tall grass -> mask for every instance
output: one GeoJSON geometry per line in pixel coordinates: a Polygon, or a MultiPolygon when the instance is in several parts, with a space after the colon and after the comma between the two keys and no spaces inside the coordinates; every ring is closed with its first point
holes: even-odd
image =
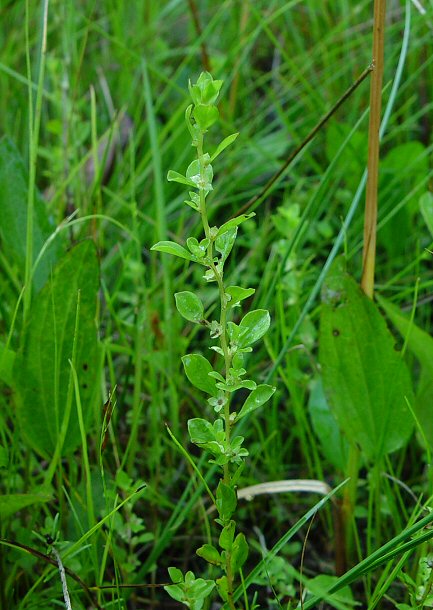
{"type": "MultiPolygon", "coordinates": [[[[236,147],[227,150],[218,167],[218,190],[208,206],[211,224],[235,215],[283,166],[289,155],[371,62],[372,2],[339,0],[329,3],[291,1],[157,2],[29,2],[21,0],[0,7],[0,19],[5,33],[0,60],[0,130],[15,143],[28,168],[28,213],[25,219],[26,258],[24,271],[7,249],[5,235],[13,229],[0,219],[0,351],[2,391],[0,395],[0,459],[2,495],[45,492],[51,499],[8,513],[0,496],[0,536],[9,543],[0,545],[0,609],[50,607],[62,603],[61,585],[44,535],[55,535],[64,564],[88,586],[94,603],[105,609],[168,605],[163,589],[168,565],[202,571],[193,550],[209,538],[209,519],[203,482],[179,449],[179,442],[213,490],[216,478],[188,442],[184,421],[199,414],[197,397],[181,373],[180,356],[203,345],[201,331],[184,333],[170,294],[193,284],[207,302],[196,271],[179,262],[162,261],[149,252],[154,241],[200,235],[177,187],[164,179],[169,168],[186,166],[193,156],[183,120],[187,81],[197,77],[207,56],[214,77],[224,79],[221,133],[242,132],[236,147]],[[91,237],[97,245],[100,269],[98,328],[102,366],[98,382],[99,390],[88,425],[81,420],[82,448],[60,460],[34,454],[18,426],[14,397],[7,379],[9,349],[19,354],[32,303],[32,266],[39,253],[32,244],[36,192],[42,193],[53,229],[74,213],[60,233],[66,248],[91,237]],[[104,139],[116,147],[115,161],[105,178],[98,147],[104,139]],[[113,392],[106,447],[100,451],[103,428],[102,406],[113,392]],[[122,145],[116,144],[122,112],[132,120],[122,145]]],[[[251,454],[238,487],[275,480],[318,479],[336,487],[359,467],[359,478],[351,489],[356,501],[351,528],[351,567],[367,556],[367,523],[371,523],[370,566],[378,566],[383,555],[387,562],[373,572],[361,564],[351,589],[364,608],[410,603],[411,579],[421,584],[417,561],[428,553],[427,542],[400,561],[383,548],[390,539],[405,544],[405,526],[415,520],[432,491],[426,450],[416,435],[404,449],[388,457],[386,468],[373,479],[361,458],[356,466],[336,461],[331,439],[342,440],[337,426],[329,438],[313,417],[313,387],[321,375],[317,363],[319,291],[333,258],[345,251],[351,271],[360,280],[367,136],[369,85],[365,80],[255,205],[256,217],[244,225],[237,258],[227,268],[230,283],[257,287],[251,307],[271,309],[272,333],[247,363],[257,377],[278,385],[278,398],[268,410],[255,414],[243,432],[251,454]],[[380,527],[371,510],[380,480],[380,527]]],[[[419,211],[418,198],[432,186],[431,148],[431,10],[422,15],[414,3],[389,0],[386,26],[382,130],[384,173],[380,174],[376,292],[408,311],[417,295],[414,322],[430,333],[431,253],[433,239],[419,211]],[[414,141],[421,143],[413,158],[388,156],[398,147],[414,141]]],[[[248,566],[266,565],[258,598],[261,607],[288,606],[318,573],[335,574],[334,514],[329,501],[313,522],[300,568],[306,520],[318,498],[300,493],[256,497],[241,505],[241,519],[253,549],[248,566]],[[293,539],[280,549],[281,564],[266,553],[293,531],[293,539]]],[[[67,576],[74,609],[89,606],[80,584],[67,576]]],[[[421,367],[409,349],[406,357],[416,380],[421,367]]],[[[80,387],[75,388],[72,413],[79,417],[80,387]]],[[[319,583],[309,589],[318,595],[330,587],[319,583]]]]}

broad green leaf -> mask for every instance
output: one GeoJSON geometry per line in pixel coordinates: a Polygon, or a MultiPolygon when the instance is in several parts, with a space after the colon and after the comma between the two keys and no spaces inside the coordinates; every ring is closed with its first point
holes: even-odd
{"type": "MultiPolygon", "coordinates": [[[[0,141],[0,208],[1,212],[0,231],[1,245],[4,255],[10,262],[14,262],[19,268],[22,283],[24,278],[26,258],[28,192],[28,173],[20,154],[12,141],[7,137],[2,137],[0,141]]],[[[55,228],[49,219],[45,203],[40,195],[36,192],[34,204],[33,229],[33,263],[37,257],[42,247],[55,228]]],[[[33,279],[33,285],[36,291],[40,290],[47,280],[56,261],[61,253],[61,242],[57,236],[46,251],[36,269],[33,279]]]]}
{"type": "Polygon", "coordinates": [[[228,304],[230,307],[234,307],[241,301],[251,296],[255,293],[255,289],[251,288],[244,288],[237,286],[230,286],[225,289],[225,293],[230,296],[230,300],[228,304]]]}
{"type": "Polygon", "coordinates": [[[266,384],[262,384],[257,386],[250,394],[247,398],[237,416],[236,421],[247,415],[251,413],[261,406],[269,400],[276,390],[276,388],[266,384]]]}
{"type": "Polygon", "coordinates": [[[51,500],[51,495],[41,493],[39,494],[6,494],[0,495],[0,519],[4,519],[31,505],[39,503],[45,503],[51,500]]]}
{"type": "Polygon", "coordinates": [[[95,244],[87,239],[71,249],[58,263],[50,280],[32,302],[28,325],[24,334],[21,351],[17,354],[13,371],[18,420],[22,433],[29,445],[43,457],[52,456],[59,439],[65,431],[62,456],[70,455],[81,443],[75,400],[68,401],[69,386],[71,375],[70,361],[73,361],[79,381],[84,421],[87,426],[95,417],[95,399],[98,391],[99,353],[96,322],[97,294],[99,283],[99,270],[95,244]],[[79,301],[79,315],[77,323],[78,297],[79,301]],[[76,346],[73,358],[74,339],[76,346]]]}
{"type": "Polygon", "coordinates": [[[167,176],[167,180],[171,182],[175,182],[186,185],[191,187],[196,188],[196,185],[192,180],[173,170],[169,170],[167,176]]]}
{"type": "Polygon", "coordinates": [[[244,533],[239,533],[236,537],[233,543],[232,549],[231,562],[232,569],[234,573],[238,572],[241,569],[248,557],[249,550],[247,542],[244,533]]]}
{"type": "Polygon", "coordinates": [[[419,206],[425,222],[430,233],[433,239],[433,194],[430,192],[425,192],[421,197],[419,201],[419,206]]]}
{"type": "Polygon", "coordinates": [[[237,233],[237,227],[233,227],[217,237],[215,243],[215,247],[217,251],[221,253],[221,259],[224,264],[229,255],[234,245],[237,233]]]}
{"type": "Polygon", "coordinates": [[[0,380],[7,384],[7,385],[12,386],[13,382],[13,368],[15,360],[16,354],[14,351],[6,347],[4,343],[0,342],[0,380]]]}
{"type": "Polygon", "coordinates": [[[414,188],[422,181],[429,171],[429,158],[424,145],[420,141],[413,140],[399,145],[391,149],[381,161],[381,169],[379,179],[379,191],[384,199],[384,204],[390,209],[399,205],[402,199],[402,193],[407,194],[404,207],[399,207],[378,234],[379,245],[385,248],[390,257],[395,258],[404,254],[407,248],[407,239],[415,229],[413,221],[418,212],[418,189],[414,188]],[[397,234],[400,239],[394,239],[397,234]]]}
{"type": "Polygon", "coordinates": [[[220,481],[217,488],[216,495],[216,507],[220,518],[223,523],[227,522],[231,517],[235,510],[237,505],[237,500],[236,491],[231,487],[220,481]]]}
{"type": "Polygon", "coordinates": [[[194,293],[188,291],[185,291],[174,294],[177,309],[182,316],[189,321],[199,324],[203,322],[204,316],[204,307],[201,301],[194,293]]]}
{"type": "Polygon", "coordinates": [[[409,320],[400,310],[400,309],[382,297],[376,296],[381,307],[385,310],[386,314],[405,340],[407,339],[407,347],[416,357],[422,366],[428,367],[432,374],[433,380],[433,338],[427,333],[409,320]]]}
{"type": "Polygon", "coordinates": [[[213,371],[212,367],[208,360],[203,356],[199,354],[190,354],[182,357],[182,361],[184,366],[185,372],[187,377],[192,384],[199,389],[213,396],[217,396],[218,392],[216,385],[216,380],[209,376],[209,373],[213,371]]]}
{"type": "Polygon", "coordinates": [[[378,295],[377,300],[394,326],[405,340],[407,340],[407,348],[417,359],[421,367],[421,372],[418,385],[416,399],[413,405],[419,422],[423,430],[424,435],[429,443],[433,445],[433,419],[431,409],[433,398],[433,338],[427,333],[409,320],[397,307],[378,295]]]}
{"type": "Polygon", "coordinates": [[[268,310],[258,309],[259,310],[254,310],[246,314],[242,319],[239,326],[238,346],[242,348],[251,345],[260,339],[268,331],[270,324],[270,316],[268,310]]]}
{"type": "Polygon", "coordinates": [[[321,378],[317,378],[311,383],[308,407],[310,417],[313,429],[320,444],[323,455],[337,468],[341,471],[345,471],[348,461],[348,454],[349,446],[347,440],[342,433],[334,416],[327,402],[321,378]]]}
{"type": "Polygon", "coordinates": [[[195,257],[189,253],[186,249],[175,242],[169,241],[161,241],[151,247],[151,250],[166,253],[191,261],[195,261],[195,257]]]}
{"type": "Polygon", "coordinates": [[[195,553],[209,563],[215,565],[221,565],[222,560],[220,554],[216,548],[212,545],[208,544],[205,544],[197,550],[195,553]]]}
{"type": "Polygon", "coordinates": [[[340,268],[341,263],[338,259],[332,268],[323,288],[322,300],[319,359],[321,363],[325,392],[339,424],[351,443],[357,443],[369,461],[379,461],[387,454],[404,446],[413,432],[413,420],[405,400],[413,401],[410,378],[404,362],[394,347],[394,340],[375,304],[363,294],[356,282],[340,268]]]}
{"type": "Polygon", "coordinates": [[[216,237],[218,237],[228,231],[228,230],[238,226],[242,223],[246,221],[255,216],[254,212],[246,214],[242,214],[228,221],[219,227],[216,237]]]}
{"type": "Polygon", "coordinates": [[[211,157],[211,161],[212,161],[216,158],[231,144],[235,141],[239,134],[239,132],[232,134],[223,139],[223,140],[217,147],[215,151],[211,157]]]}

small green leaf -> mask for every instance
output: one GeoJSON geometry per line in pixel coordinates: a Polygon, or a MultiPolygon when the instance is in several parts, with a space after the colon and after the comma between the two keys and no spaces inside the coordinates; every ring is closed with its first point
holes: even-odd
{"type": "Polygon", "coordinates": [[[268,310],[258,309],[259,310],[254,310],[245,315],[241,321],[239,326],[240,334],[239,332],[238,343],[239,347],[246,347],[254,343],[262,337],[267,331],[270,325],[270,316],[268,310]]]}
{"type": "Polygon", "coordinates": [[[237,343],[240,333],[240,329],[238,325],[233,322],[229,321],[227,324],[227,332],[230,342],[235,343],[237,343]]]}
{"type": "Polygon", "coordinates": [[[203,444],[209,442],[215,441],[215,431],[213,425],[209,422],[201,418],[194,418],[189,420],[188,421],[188,429],[191,440],[194,444],[203,444]]]}
{"type": "Polygon", "coordinates": [[[221,258],[223,264],[228,257],[234,245],[237,233],[237,227],[233,227],[222,234],[218,236],[215,242],[215,247],[217,251],[221,253],[221,258]]]}
{"type": "Polygon", "coordinates": [[[236,379],[234,380],[230,380],[229,383],[222,382],[218,382],[216,385],[218,389],[229,392],[234,392],[241,388],[245,388],[251,390],[256,389],[257,385],[254,381],[249,379],[241,380],[236,379]]]}
{"type": "Polygon", "coordinates": [[[174,294],[177,309],[182,316],[187,320],[199,324],[203,322],[204,316],[204,307],[201,301],[194,293],[188,291],[185,291],[174,294]]]}
{"type": "Polygon", "coordinates": [[[194,109],[192,114],[198,125],[200,129],[204,132],[218,120],[219,116],[218,110],[216,106],[210,105],[198,104],[194,109]]]}
{"type": "Polygon", "coordinates": [[[185,603],[186,601],[186,597],[182,587],[178,585],[166,585],[168,586],[164,586],[164,590],[175,600],[181,603],[185,603]]]}
{"type": "Polygon", "coordinates": [[[213,160],[218,157],[226,148],[236,140],[239,134],[238,132],[233,134],[232,134],[223,139],[223,140],[217,147],[215,151],[211,157],[211,161],[215,161],[213,160]]]}
{"type": "Polygon", "coordinates": [[[182,357],[182,360],[186,375],[192,384],[199,389],[213,396],[217,396],[218,392],[216,386],[216,381],[208,374],[213,371],[212,367],[208,360],[203,356],[199,354],[190,354],[182,357]]]}
{"type": "Polygon", "coordinates": [[[425,192],[421,197],[419,201],[419,205],[421,210],[422,215],[432,237],[433,239],[433,194],[430,192],[425,192]]]}
{"type": "Polygon", "coordinates": [[[171,170],[169,170],[167,176],[167,180],[171,182],[175,182],[186,185],[191,187],[196,188],[196,184],[190,179],[175,171],[171,170]]]}
{"type": "Polygon", "coordinates": [[[276,388],[265,384],[263,384],[256,387],[250,394],[246,400],[236,418],[237,421],[246,415],[249,414],[255,410],[260,407],[269,400],[276,390],[276,388]]]}
{"type": "Polygon", "coordinates": [[[227,463],[230,459],[226,446],[227,444],[225,436],[224,425],[222,419],[216,420],[213,425],[209,422],[200,418],[195,418],[188,421],[188,428],[190,436],[192,442],[209,451],[215,456],[215,462],[220,465],[227,463]]]}
{"type": "Polygon", "coordinates": [[[227,551],[230,551],[232,547],[235,533],[235,523],[232,519],[222,530],[219,539],[219,544],[221,548],[227,551]]]}
{"type": "Polygon", "coordinates": [[[206,255],[207,249],[210,243],[210,239],[206,238],[199,243],[197,239],[193,237],[187,238],[187,245],[192,254],[198,258],[202,258],[206,255]]]}
{"type": "Polygon", "coordinates": [[[192,442],[198,445],[203,445],[203,443],[207,443],[215,440],[215,439],[219,440],[220,433],[224,431],[223,422],[220,420],[215,421],[213,425],[205,419],[199,417],[195,417],[188,420],[188,431],[192,442]]]}
{"type": "Polygon", "coordinates": [[[184,578],[181,570],[175,567],[169,567],[168,569],[169,575],[173,583],[177,583],[184,582],[184,578]]]}
{"type": "Polygon", "coordinates": [[[255,289],[251,288],[244,288],[237,286],[230,286],[225,289],[225,293],[231,297],[228,303],[229,307],[233,307],[239,304],[239,302],[251,296],[255,293],[255,289]]]}
{"type": "Polygon", "coordinates": [[[239,533],[236,537],[233,544],[232,548],[231,563],[232,569],[234,573],[238,572],[241,569],[248,557],[249,550],[247,542],[244,533],[239,533]]]}
{"type": "Polygon", "coordinates": [[[213,546],[209,544],[205,544],[197,550],[195,553],[209,563],[215,565],[220,565],[222,560],[221,561],[221,556],[217,549],[213,546]]]}
{"type": "Polygon", "coordinates": [[[197,605],[197,602],[202,602],[212,591],[215,586],[215,582],[210,580],[205,580],[201,578],[197,578],[194,582],[190,584],[188,594],[189,599],[195,602],[196,605],[194,606],[196,609],[201,608],[203,604],[197,605]]]}
{"type": "Polygon", "coordinates": [[[236,509],[237,504],[237,500],[236,491],[231,487],[227,485],[220,481],[216,493],[216,506],[219,516],[221,520],[224,524],[229,521],[232,515],[236,509]]]}
{"type": "Polygon", "coordinates": [[[228,581],[226,576],[223,576],[215,581],[218,589],[218,592],[220,596],[224,602],[228,602],[228,581]]]}
{"type": "MultiPolygon", "coordinates": [[[[200,164],[197,159],[191,162],[187,169],[186,174],[187,178],[192,181],[194,187],[199,189],[203,189],[207,193],[212,190],[213,170],[212,166],[210,164],[210,160],[208,155],[204,155],[205,161],[208,161],[204,168],[204,178],[201,177],[200,164]]],[[[194,201],[194,197],[192,200],[194,201]]]]}
{"type": "Polygon", "coordinates": [[[231,229],[250,219],[255,216],[254,212],[246,214],[242,214],[228,221],[219,227],[216,237],[218,237],[230,229],[231,229]]]}
{"type": "Polygon", "coordinates": [[[169,241],[161,241],[151,247],[151,251],[157,251],[170,254],[187,260],[194,261],[196,260],[186,249],[175,242],[169,241]]]}
{"type": "Polygon", "coordinates": [[[188,86],[191,97],[195,105],[202,104],[214,104],[216,101],[223,82],[222,80],[213,80],[212,75],[208,72],[202,72],[199,77],[196,83],[192,84],[190,81],[188,86]]]}

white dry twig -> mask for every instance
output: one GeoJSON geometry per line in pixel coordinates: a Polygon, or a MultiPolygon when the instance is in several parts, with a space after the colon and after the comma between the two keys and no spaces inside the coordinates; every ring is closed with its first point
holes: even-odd
{"type": "Polygon", "coordinates": [[[72,610],[72,607],[67,584],[65,571],[60,555],[53,545],[52,552],[57,562],[61,581],[66,610],[72,610]]]}

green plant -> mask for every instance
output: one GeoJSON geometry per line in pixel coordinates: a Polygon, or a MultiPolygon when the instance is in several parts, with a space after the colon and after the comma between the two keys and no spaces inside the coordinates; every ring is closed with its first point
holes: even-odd
{"type": "Polygon", "coordinates": [[[185,320],[208,328],[211,339],[219,342],[210,347],[222,360],[222,367],[217,363],[215,368],[207,358],[198,353],[185,355],[182,359],[186,375],[192,384],[210,396],[207,402],[216,414],[216,419],[212,420],[208,417],[189,419],[188,428],[191,441],[211,454],[211,461],[221,469],[221,476],[215,496],[209,492],[218,514],[216,522],[221,529],[218,542],[219,549],[211,544],[205,544],[197,550],[197,554],[210,564],[218,567],[224,574],[215,580],[196,579],[191,571],[184,576],[177,568],[170,568],[170,576],[174,584],[166,587],[167,592],[175,599],[196,610],[200,609],[215,587],[223,601],[234,609],[233,593],[236,578],[248,557],[248,545],[243,533],[236,533],[235,511],[237,503],[236,484],[248,452],[243,445],[244,437],[232,434],[235,423],[268,401],[276,388],[266,384],[257,385],[252,379],[247,379],[244,364],[245,355],[252,351],[251,345],[263,337],[270,325],[269,311],[262,309],[248,311],[237,324],[230,318],[243,301],[254,294],[254,289],[235,285],[227,286],[224,280],[224,266],[235,243],[238,226],[255,214],[242,214],[219,226],[210,227],[208,219],[207,198],[212,190],[213,169],[211,164],[226,147],[233,143],[238,134],[234,133],[223,140],[212,154],[203,151],[206,131],[218,120],[219,113],[215,104],[223,82],[214,78],[206,72],[200,75],[196,84],[188,84],[193,103],[186,108],[185,119],[198,157],[189,165],[185,175],[172,171],[168,172],[168,179],[190,187],[189,198],[185,203],[200,215],[205,237],[200,241],[193,237],[187,238],[187,249],[174,242],[160,241],[151,249],[163,252],[197,263],[203,267],[205,282],[215,282],[218,288],[220,320],[206,318],[204,304],[195,292],[185,291],[175,293],[176,307],[185,320]],[[250,392],[240,409],[235,412],[231,407],[234,393],[244,388],[250,392]]]}

